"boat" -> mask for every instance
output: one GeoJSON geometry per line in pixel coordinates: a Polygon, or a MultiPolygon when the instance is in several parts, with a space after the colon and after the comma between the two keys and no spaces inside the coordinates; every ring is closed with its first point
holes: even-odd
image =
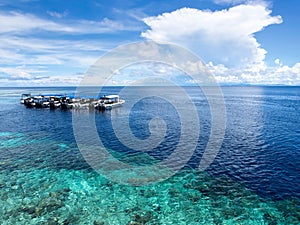
{"type": "Polygon", "coordinates": [[[53,96],[52,95],[49,99],[51,100],[49,100],[50,104],[50,109],[56,109],[60,107],[61,106],[61,102],[59,97],[53,96]]]}
{"type": "Polygon", "coordinates": [[[60,106],[62,110],[67,110],[73,108],[72,101],[72,99],[70,97],[66,96],[65,96],[60,99],[61,105],[62,106],[60,106]]]}
{"type": "Polygon", "coordinates": [[[93,109],[102,110],[109,110],[113,108],[118,107],[125,103],[126,100],[120,99],[119,95],[105,95],[100,98],[94,97],[86,97],[80,98],[73,96],[67,95],[51,94],[41,95],[22,94],[21,99],[21,103],[25,105],[28,108],[44,108],[57,109],[59,108],[63,110],[74,109],[86,109],[95,110],[93,109]]]}
{"type": "Polygon", "coordinates": [[[37,108],[48,108],[50,104],[49,101],[49,99],[44,96],[37,96],[33,98],[35,104],[33,105],[37,108]]]}
{"type": "Polygon", "coordinates": [[[42,104],[42,108],[49,108],[50,107],[50,103],[48,99],[46,102],[45,100],[42,104]]]}
{"type": "Polygon", "coordinates": [[[29,93],[27,94],[22,94],[20,99],[20,103],[23,104],[25,104],[25,100],[29,99],[30,97],[31,99],[31,94],[29,93]]]}
{"type": "Polygon", "coordinates": [[[109,95],[105,96],[104,94],[104,96],[100,98],[100,99],[95,105],[95,109],[102,110],[109,110],[113,108],[119,107],[125,103],[125,100],[121,99],[120,99],[119,95],[109,95]]]}
{"type": "Polygon", "coordinates": [[[35,106],[34,98],[33,97],[29,97],[31,98],[28,98],[24,100],[24,104],[27,108],[31,108],[35,106]]]}

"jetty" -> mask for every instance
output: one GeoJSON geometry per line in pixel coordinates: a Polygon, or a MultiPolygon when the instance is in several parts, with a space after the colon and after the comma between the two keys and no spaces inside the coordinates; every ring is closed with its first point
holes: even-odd
{"type": "Polygon", "coordinates": [[[125,100],[121,99],[119,95],[105,95],[99,98],[89,97],[83,97],[81,98],[69,95],[55,94],[36,95],[26,94],[21,95],[20,103],[25,105],[28,108],[39,108],[60,109],[64,110],[75,109],[87,109],[106,110],[110,110],[113,108],[121,106],[125,103],[125,100]]]}

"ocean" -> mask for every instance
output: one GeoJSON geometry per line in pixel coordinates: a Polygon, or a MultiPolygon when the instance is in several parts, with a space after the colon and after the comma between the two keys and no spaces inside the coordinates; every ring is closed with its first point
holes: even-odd
{"type": "MultiPolygon", "coordinates": [[[[190,224],[300,224],[300,87],[262,86],[222,86],[226,118],[220,143],[212,146],[215,155],[205,170],[198,169],[213,133],[214,119],[208,99],[215,100],[221,96],[207,96],[196,87],[183,87],[189,98],[168,87],[131,87],[129,91],[120,96],[127,101],[122,107],[103,112],[92,112],[85,110],[69,111],[27,108],[19,102],[22,93],[43,94],[53,93],[72,94],[76,92],[76,87],[0,88],[0,224],[121,224],[190,224]],[[161,171],[154,166],[169,159],[171,167],[161,171]],[[109,157],[91,161],[98,154],[108,153],[109,157]],[[99,137],[102,147],[97,146],[95,135],[99,137]],[[88,123],[79,121],[92,120],[94,128],[88,123]],[[160,134],[151,139],[156,131],[160,134]],[[190,99],[193,104],[194,110],[190,107],[190,99]],[[101,164],[101,159],[105,159],[106,164],[101,164]],[[194,120],[195,112],[199,121],[194,120]],[[163,98],[162,93],[169,97],[163,98]]],[[[118,94],[122,87],[105,87],[100,94],[118,94]]],[[[79,93],[83,96],[87,93],[79,93]]]]}

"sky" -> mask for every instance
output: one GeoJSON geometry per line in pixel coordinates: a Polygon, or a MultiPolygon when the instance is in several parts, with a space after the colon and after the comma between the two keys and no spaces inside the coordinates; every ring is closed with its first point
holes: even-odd
{"type": "Polygon", "coordinates": [[[118,46],[134,42],[148,40],[175,44],[183,47],[200,57],[214,76],[217,82],[221,84],[286,85],[300,85],[300,15],[300,1],[294,0],[174,0],[165,1],[161,0],[150,1],[134,0],[118,0],[114,1],[94,0],[79,1],[69,0],[0,0],[0,86],[77,86],[87,70],[103,55],[118,46]]]}

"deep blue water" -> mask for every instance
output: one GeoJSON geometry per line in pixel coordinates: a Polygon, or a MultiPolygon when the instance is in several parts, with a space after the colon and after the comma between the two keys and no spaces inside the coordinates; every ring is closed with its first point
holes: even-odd
{"type": "MultiPolygon", "coordinates": [[[[92,188],[102,186],[112,190],[115,196],[114,202],[123,197],[123,192],[133,201],[140,201],[139,206],[129,207],[125,200],[117,204],[122,208],[109,211],[107,204],[100,201],[94,204],[103,204],[105,215],[99,216],[97,212],[92,211],[85,217],[95,221],[101,220],[105,224],[125,224],[131,221],[149,224],[249,224],[249,220],[254,224],[296,224],[300,222],[300,101],[300,87],[222,87],[226,109],[226,126],[224,140],[216,158],[204,173],[197,169],[210,134],[211,126],[211,116],[206,97],[193,86],[185,89],[195,104],[199,117],[200,135],[194,154],[181,172],[165,181],[144,187],[130,187],[112,182],[95,173],[83,157],[77,147],[72,125],[72,111],[40,109],[28,109],[19,103],[20,93],[74,93],[75,87],[62,88],[0,88],[0,166],[1,170],[0,189],[2,201],[9,201],[1,210],[2,216],[0,223],[23,223],[40,224],[48,216],[48,223],[53,222],[53,212],[57,214],[57,223],[63,223],[63,218],[76,221],[70,214],[58,213],[62,208],[68,206],[78,210],[78,206],[74,202],[89,204],[88,197],[100,191],[92,188]],[[43,206],[42,202],[44,195],[50,195],[54,191],[60,191],[59,187],[68,189],[67,197],[52,205],[43,206]],[[146,209],[152,190],[169,204],[160,203],[158,198],[150,203],[161,210],[146,209]],[[193,212],[208,207],[204,199],[211,201],[209,213],[203,211],[201,217],[193,212]],[[194,205],[189,204],[189,210],[182,208],[181,202],[192,201],[194,205]],[[20,216],[14,218],[8,215],[21,212],[20,216]],[[254,207],[260,214],[250,214],[254,207]],[[239,206],[241,211],[236,216],[234,212],[239,206]],[[222,211],[218,214],[210,215],[217,209],[222,211]],[[85,189],[84,196],[79,190],[85,189]],[[30,189],[34,182],[35,190],[30,189]],[[168,190],[168,199],[164,190],[168,190]],[[22,192],[23,200],[18,196],[22,192]],[[181,221],[177,218],[189,218],[181,221]],[[58,180],[64,176],[64,181],[58,180]],[[137,217],[136,212],[142,215],[137,217]],[[185,193],[189,196],[187,201],[185,193]],[[180,209],[175,207],[180,204],[180,209]],[[72,199],[74,203],[68,203],[72,199]]],[[[98,133],[107,149],[121,161],[134,165],[149,165],[165,159],[174,151],[180,139],[180,118],[173,105],[160,98],[153,96],[141,100],[131,109],[126,105],[108,112],[93,113],[98,133]],[[130,130],[135,137],[144,140],[151,135],[148,124],[153,117],[161,117],[166,123],[166,135],[163,141],[153,149],[141,157],[138,152],[127,147],[116,137],[111,121],[113,116],[121,123],[126,120],[128,109],[130,130]]],[[[107,94],[119,93],[120,87],[110,87],[102,91],[107,94]]],[[[185,100],[180,96],[176,96],[176,91],[170,89],[169,94],[181,101],[185,100]]],[[[144,90],[139,87],[133,87],[137,96],[144,90]]],[[[84,219],[77,215],[79,223],[85,224],[84,219]]],[[[123,96],[129,104],[132,96],[123,96]]],[[[152,90],[151,93],[159,92],[162,86],[152,90]]],[[[90,208],[94,209],[95,205],[91,203],[90,208]]]]}

